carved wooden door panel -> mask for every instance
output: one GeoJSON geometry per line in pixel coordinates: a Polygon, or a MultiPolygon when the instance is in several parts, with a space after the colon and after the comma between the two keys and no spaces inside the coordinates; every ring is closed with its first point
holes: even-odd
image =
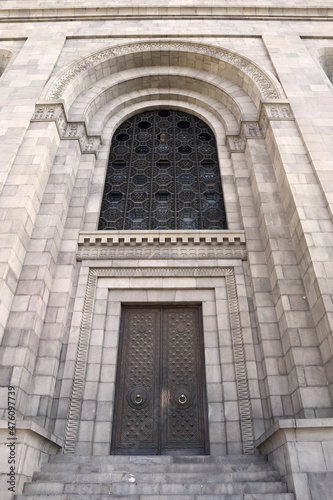
{"type": "Polygon", "coordinates": [[[117,377],[117,383],[112,444],[112,454],[209,454],[207,411],[205,382],[201,311],[199,306],[167,307],[125,307],[123,311],[117,377]]]}

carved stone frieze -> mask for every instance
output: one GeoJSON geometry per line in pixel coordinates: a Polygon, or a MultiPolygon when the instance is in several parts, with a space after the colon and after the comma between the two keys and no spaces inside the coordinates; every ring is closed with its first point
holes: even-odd
{"type": "Polygon", "coordinates": [[[267,128],[269,121],[293,121],[294,117],[289,103],[263,103],[261,109],[259,120],[259,125],[262,131],[264,137],[266,136],[267,128]]]}
{"type": "Polygon", "coordinates": [[[238,136],[233,135],[227,136],[227,140],[229,145],[230,152],[244,152],[246,144],[247,139],[252,138],[264,138],[263,133],[261,128],[259,122],[245,122],[245,121],[241,123],[240,132],[238,136]]]}
{"type": "Polygon", "coordinates": [[[267,116],[269,120],[294,120],[293,114],[289,103],[273,103],[267,104],[269,103],[264,103],[263,106],[265,110],[267,116]]]}
{"type": "Polygon", "coordinates": [[[201,233],[193,231],[180,233],[176,231],[162,234],[152,231],[139,233],[98,231],[93,233],[80,233],[77,256],[77,260],[124,259],[236,259],[246,260],[247,254],[244,232],[231,233],[227,231],[215,232],[206,231],[201,233]]]}
{"type": "Polygon", "coordinates": [[[68,122],[66,116],[63,105],[59,103],[60,104],[41,104],[37,105],[31,121],[34,122],[55,122],[61,139],[66,139],[79,140],[82,153],[93,153],[97,155],[98,149],[101,143],[101,138],[97,136],[88,136],[84,122],[68,122]]]}
{"type": "Polygon", "coordinates": [[[266,136],[267,128],[269,121],[290,121],[295,120],[289,103],[262,103],[261,109],[258,121],[248,122],[245,121],[241,122],[240,133],[239,135],[227,135],[227,139],[229,146],[231,152],[245,152],[246,141],[251,138],[263,138],[266,136]]]}
{"type": "Polygon", "coordinates": [[[207,55],[221,60],[237,68],[250,77],[256,84],[260,90],[263,98],[270,99],[278,99],[280,94],[276,86],[268,75],[259,67],[245,57],[217,47],[193,43],[176,41],[160,42],[147,42],[128,44],[111,48],[105,49],[88,56],[79,62],[74,63],[71,67],[63,72],[56,80],[50,89],[47,95],[47,99],[58,99],[63,97],[67,88],[80,74],[107,60],[121,55],[149,51],[184,51],[207,55]]]}
{"type": "Polygon", "coordinates": [[[227,140],[230,152],[244,152],[246,143],[246,139],[244,135],[245,134],[241,134],[237,136],[235,136],[227,135],[227,140]]]}
{"type": "Polygon", "coordinates": [[[241,127],[243,134],[246,138],[263,138],[263,134],[259,124],[258,122],[242,122],[241,127]]]}

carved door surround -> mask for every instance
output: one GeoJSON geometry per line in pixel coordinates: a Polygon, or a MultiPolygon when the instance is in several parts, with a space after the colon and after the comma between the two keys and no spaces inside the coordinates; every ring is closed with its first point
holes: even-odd
{"type": "MultiPolygon", "coordinates": [[[[218,337],[222,334],[229,353],[225,359],[234,375],[233,404],[239,407],[239,413],[235,410],[231,416],[239,432],[237,448],[232,444],[235,453],[253,454],[254,448],[253,422],[251,408],[251,388],[256,386],[258,380],[253,378],[249,387],[243,340],[241,323],[248,320],[246,312],[239,308],[237,294],[244,295],[245,291],[241,281],[236,285],[236,275],[241,272],[241,260],[237,268],[212,266],[194,267],[190,266],[162,268],[152,266],[153,262],[147,262],[147,267],[131,267],[130,261],[120,261],[111,268],[99,265],[91,261],[83,261],[80,281],[82,285],[77,298],[77,306],[81,319],[79,337],[77,337],[77,328],[73,327],[70,339],[71,351],[77,352],[74,366],[69,358],[67,372],[73,385],[63,385],[61,397],[70,399],[65,434],[64,453],[68,454],[79,453],[83,450],[79,436],[80,423],[86,419],[81,411],[83,401],[89,396],[85,394],[85,382],[90,342],[94,343],[94,329],[93,322],[95,301],[103,298],[106,308],[112,307],[110,328],[105,333],[105,338],[118,338],[121,304],[148,304],[152,301],[151,294],[155,294],[154,302],[175,303],[202,303],[205,349],[209,349],[207,331],[215,338],[214,345],[218,346],[218,337]]],[[[216,438],[210,437],[211,454],[226,454],[229,439],[227,423],[216,414],[218,420],[212,419],[211,409],[216,407],[218,412],[223,411],[223,390],[229,391],[230,385],[227,374],[224,382],[224,364],[218,365],[222,352],[216,347],[210,354],[206,353],[206,369],[208,404],[210,409],[209,423],[210,435],[212,425],[221,429],[222,434],[216,438]],[[218,371],[222,370],[222,380],[217,381],[210,365],[212,358],[218,371]],[[222,391],[221,396],[210,398],[216,382],[222,391]]],[[[105,441],[105,452],[98,451],[98,454],[110,454],[111,433],[105,441]]],[[[114,374],[109,381],[111,389],[109,403],[112,410],[114,402],[113,388],[114,374]]],[[[235,427],[230,426],[230,439],[235,442],[235,427]]],[[[111,431],[112,412],[105,422],[111,431]]],[[[105,405],[105,392],[101,401],[105,405]]],[[[114,340],[111,344],[117,346],[114,340]]],[[[86,418],[91,419],[90,413],[86,418]]]]}

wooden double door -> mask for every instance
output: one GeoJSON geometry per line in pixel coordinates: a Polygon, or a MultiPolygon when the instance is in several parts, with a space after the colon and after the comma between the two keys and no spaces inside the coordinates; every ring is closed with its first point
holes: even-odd
{"type": "Polygon", "coordinates": [[[117,375],[113,431],[111,453],[115,454],[192,455],[209,454],[208,429],[201,308],[197,306],[133,307],[123,307],[117,375]]]}

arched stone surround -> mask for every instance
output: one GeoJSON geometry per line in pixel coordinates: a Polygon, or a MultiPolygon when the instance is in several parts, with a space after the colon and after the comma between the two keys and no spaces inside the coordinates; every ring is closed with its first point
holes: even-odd
{"type": "MultiPolygon", "coordinates": [[[[247,139],[256,140],[263,140],[270,120],[293,120],[288,104],[277,90],[278,84],[271,82],[265,74],[256,73],[257,81],[253,81],[237,66],[231,67],[230,62],[221,64],[221,75],[217,64],[210,56],[199,54],[197,64],[207,64],[204,69],[186,67],[187,62],[184,58],[180,61],[184,66],[167,68],[167,61],[171,61],[170,57],[162,59],[165,66],[153,66],[159,59],[153,54],[145,54],[148,59],[147,67],[141,67],[143,54],[136,54],[132,57],[121,56],[117,68],[110,64],[111,59],[106,61],[104,71],[100,66],[104,64],[100,60],[96,66],[89,66],[95,59],[72,65],[68,71],[64,71],[58,78],[50,81],[48,97],[58,95],[57,99],[43,101],[45,106],[65,106],[58,129],[67,133],[66,138],[77,140],[75,125],[81,125],[88,133],[88,141],[92,134],[100,134],[101,144],[98,149],[99,155],[96,161],[83,228],[91,231],[96,228],[105,175],[105,170],[112,134],[120,123],[137,112],[158,107],[180,108],[193,113],[203,119],[210,125],[217,137],[220,159],[224,158],[224,165],[221,169],[226,199],[227,211],[233,204],[233,215],[228,214],[230,230],[238,230],[242,227],[237,198],[239,194],[235,188],[235,177],[229,151],[237,151],[241,153],[245,150],[247,139]],[[55,94],[51,89],[61,89],[63,93],[55,94]],[[74,132],[68,138],[68,128],[74,132]],[[71,122],[73,118],[81,121],[71,122]]],[[[72,373],[64,387],[62,394],[63,401],[70,398],[68,382],[72,379],[75,343],[71,344],[71,352],[66,371],[72,373]]],[[[256,376],[250,389],[250,397],[253,401],[257,380],[256,376]]],[[[64,431],[64,420],[60,419],[58,430],[64,431]]],[[[262,411],[256,408],[257,424],[262,411]]],[[[244,67],[248,72],[250,67],[245,60],[244,67]]],[[[77,331],[75,327],[73,334],[76,339],[77,331]]],[[[164,51],[158,57],[164,58],[164,51]]],[[[80,452],[86,449],[82,446],[80,452]]]]}
{"type": "Polygon", "coordinates": [[[200,76],[194,69],[171,68],[166,72],[164,67],[146,67],[129,71],[124,71],[113,76],[104,78],[82,93],[74,102],[68,114],[69,120],[85,120],[89,126],[93,115],[106,104],[121,96],[147,89],[154,89],[163,91],[163,89],[173,89],[189,96],[193,92],[200,94],[201,99],[213,98],[228,109],[239,122],[241,118],[256,119],[258,114],[258,110],[250,98],[238,85],[232,84],[225,78],[218,77],[208,72],[200,72],[200,76]]]}
{"type": "Polygon", "coordinates": [[[171,67],[175,66],[192,67],[199,71],[204,70],[226,78],[241,87],[253,100],[258,108],[261,99],[278,99],[284,97],[282,89],[274,76],[245,57],[231,51],[208,45],[175,41],[156,41],[122,45],[117,47],[103,49],[93,54],[88,55],[64,70],[60,75],[51,79],[41,98],[50,100],[63,99],[67,110],[71,107],[72,103],[79,94],[97,81],[111,74],[134,68],[160,65],[171,67]]]}
{"type": "MultiPolygon", "coordinates": [[[[84,130],[85,138],[80,141],[83,153],[94,151],[97,143],[91,136],[98,136],[109,118],[114,115],[115,110],[145,99],[145,95],[158,95],[161,100],[171,91],[183,100],[210,110],[216,115],[217,110],[227,134],[234,136],[241,134],[242,138],[229,141],[230,149],[244,149],[244,136],[263,137],[262,102],[283,102],[283,92],[275,77],[245,57],[231,51],[208,45],[176,41],[158,41],[122,45],[110,48],[105,48],[87,56],[65,68],[60,74],[51,78],[42,95],[41,102],[63,103],[64,110],[59,128],[65,131],[64,137],[77,138],[81,137],[77,130],[84,130]],[[241,129],[241,121],[258,122],[260,116],[262,123],[252,126],[249,133],[241,129]],[[83,122],[84,126],[77,125],[83,122]]],[[[36,112],[34,119],[43,120],[45,116],[39,118],[36,112]]]]}

